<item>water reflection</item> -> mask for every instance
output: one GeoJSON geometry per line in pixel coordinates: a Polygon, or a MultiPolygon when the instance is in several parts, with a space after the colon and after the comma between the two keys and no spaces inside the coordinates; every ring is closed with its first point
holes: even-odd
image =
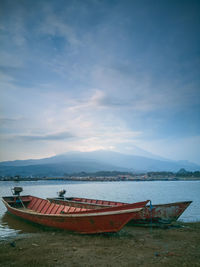
{"type": "Polygon", "coordinates": [[[1,224],[4,229],[8,231],[10,231],[7,229],[13,230],[18,233],[34,233],[39,231],[38,225],[37,225],[14,216],[7,212],[2,216],[1,220],[1,224]]]}

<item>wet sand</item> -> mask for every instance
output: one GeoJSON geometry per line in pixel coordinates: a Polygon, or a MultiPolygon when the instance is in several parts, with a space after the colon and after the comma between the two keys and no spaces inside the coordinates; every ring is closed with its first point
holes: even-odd
{"type": "Polygon", "coordinates": [[[131,226],[124,227],[119,233],[113,234],[85,235],[76,234],[65,231],[60,231],[45,229],[37,233],[33,233],[30,235],[20,235],[14,239],[10,239],[0,242],[0,266],[83,266],[159,266],[200,266],[200,222],[198,223],[181,223],[179,227],[175,227],[167,229],[143,227],[131,226]]]}

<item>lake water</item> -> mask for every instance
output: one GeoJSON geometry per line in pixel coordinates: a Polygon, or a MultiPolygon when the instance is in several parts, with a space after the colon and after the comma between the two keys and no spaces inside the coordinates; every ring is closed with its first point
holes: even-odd
{"type": "MultiPolygon", "coordinates": [[[[179,221],[190,222],[200,221],[200,181],[159,181],[137,182],[83,182],[61,181],[42,181],[6,182],[0,181],[0,197],[4,196],[11,195],[11,189],[15,186],[22,186],[24,190],[23,193],[45,198],[50,197],[55,197],[57,192],[62,189],[66,189],[68,197],[73,196],[101,199],[126,202],[134,202],[143,201],[149,199],[151,200],[153,204],[159,204],[173,202],[193,200],[193,203],[186,210],[179,219],[179,221]]],[[[6,209],[2,202],[0,202],[0,240],[23,233],[31,233],[41,231],[43,230],[41,228],[18,219],[6,213],[6,209]]]]}

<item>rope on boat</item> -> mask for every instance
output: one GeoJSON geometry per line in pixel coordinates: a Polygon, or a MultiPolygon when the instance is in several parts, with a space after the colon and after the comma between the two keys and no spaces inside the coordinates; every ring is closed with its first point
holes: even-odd
{"type": "Polygon", "coordinates": [[[25,209],[25,206],[21,198],[20,197],[19,195],[19,199],[24,209],[25,209]]]}

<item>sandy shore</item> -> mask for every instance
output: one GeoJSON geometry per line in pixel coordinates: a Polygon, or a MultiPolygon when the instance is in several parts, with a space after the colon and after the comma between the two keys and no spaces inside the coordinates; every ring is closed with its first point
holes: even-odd
{"type": "Polygon", "coordinates": [[[165,229],[144,227],[128,226],[124,227],[118,234],[83,235],[75,234],[64,231],[57,231],[44,229],[40,233],[22,236],[19,236],[14,239],[0,242],[0,266],[82,266],[169,266],[200,266],[200,223],[193,223],[181,224],[181,227],[165,229]]]}

